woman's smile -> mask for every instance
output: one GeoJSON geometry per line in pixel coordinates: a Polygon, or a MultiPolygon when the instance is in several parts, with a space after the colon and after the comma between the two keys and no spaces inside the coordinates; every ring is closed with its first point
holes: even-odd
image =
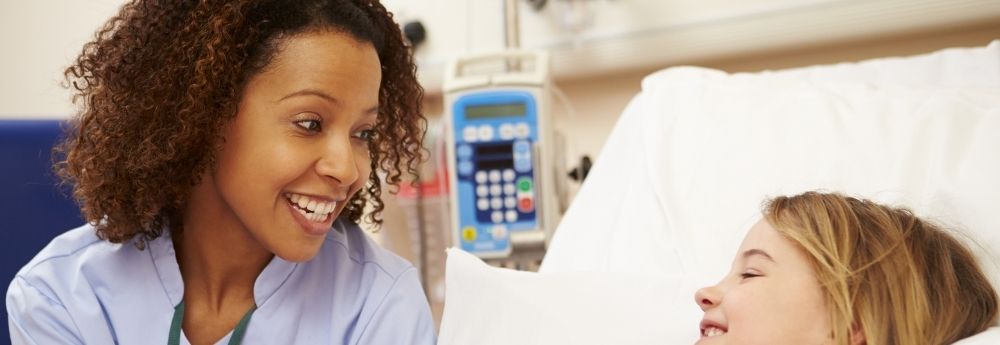
{"type": "Polygon", "coordinates": [[[331,227],[334,219],[334,214],[341,202],[334,200],[289,192],[284,194],[286,200],[293,218],[303,229],[308,234],[318,236],[325,235],[331,227]]]}

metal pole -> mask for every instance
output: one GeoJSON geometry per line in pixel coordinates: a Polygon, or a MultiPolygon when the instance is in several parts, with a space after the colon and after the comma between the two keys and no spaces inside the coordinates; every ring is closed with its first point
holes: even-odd
{"type": "Polygon", "coordinates": [[[503,6],[505,22],[504,21],[505,35],[505,45],[508,50],[514,50],[520,48],[519,35],[519,22],[518,15],[517,0],[504,0],[504,6],[503,6]]]}

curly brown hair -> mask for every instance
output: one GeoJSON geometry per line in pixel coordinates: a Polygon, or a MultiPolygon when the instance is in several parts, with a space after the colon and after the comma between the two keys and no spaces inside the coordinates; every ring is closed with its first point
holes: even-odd
{"type": "Polygon", "coordinates": [[[417,82],[412,56],[392,15],[376,0],[135,0],[123,6],[96,34],[64,74],[80,110],[65,141],[57,147],[56,173],[72,187],[85,219],[95,226],[99,237],[118,244],[136,237],[138,247],[161,235],[165,226],[180,230],[180,211],[204,171],[212,166],[221,143],[221,129],[234,118],[241,93],[247,81],[267,66],[277,53],[282,40],[297,34],[320,30],[331,30],[347,34],[375,46],[382,68],[379,115],[370,149],[372,170],[366,188],[352,197],[341,216],[357,223],[361,219],[365,203],[372,202],[373,212],[368,215],[370,221],[380,225],[382,209],[380,169],[389,185],[398,186],[404,174],[414,174],[423,155],[421,143],[427,122],[421,113],[423,90],[417,82]]]}

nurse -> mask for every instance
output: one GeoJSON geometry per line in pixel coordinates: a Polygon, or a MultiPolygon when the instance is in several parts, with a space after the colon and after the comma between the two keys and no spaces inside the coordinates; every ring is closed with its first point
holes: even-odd
{"type": "Polygon", "coordinates": [[[61,147],[57,172],[71,185],[88,224],[57,237],[15,276],[6,299],[13,344],[434,344],[433,322],[415,270],[409,263],[374,244],[355,224],[364,216],[379,222],[381,179],[393,186],[419,162],[424,120],[420,111],[422,93],[411,57],[393,17],[376,0],[136,1],[127,4],[97,34],[65,74],[80,106],[73,129],[61,147]]]}

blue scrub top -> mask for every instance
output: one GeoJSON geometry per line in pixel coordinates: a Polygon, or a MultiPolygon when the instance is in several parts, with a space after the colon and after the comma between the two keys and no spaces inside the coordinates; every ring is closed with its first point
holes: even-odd
{"type": "MultiPolygon", "coordinates": [[[[98,239],[93,226],[85,225],[57,237],[20,271],[10,285],[6,299],[12,344],[166,344],[174,308],[183,298],[184,287],[169,232],[148,243],[147,250],[139,251],[133,243],[114,244],[98,239]]],[[[257,309],[249,323],[243,344],[429,344],[435,343],[434,324],[415,269],[410,263],[377,245],[352,222],[337,220],[316,257],[307,262],[293,263],[274,257],[257,278],[254,288],[257,309]]],[[[217,343],[226,344],[231,333],[217,343]]],[[[181,344],[189,344],[182,335],[181,344]]]]}

